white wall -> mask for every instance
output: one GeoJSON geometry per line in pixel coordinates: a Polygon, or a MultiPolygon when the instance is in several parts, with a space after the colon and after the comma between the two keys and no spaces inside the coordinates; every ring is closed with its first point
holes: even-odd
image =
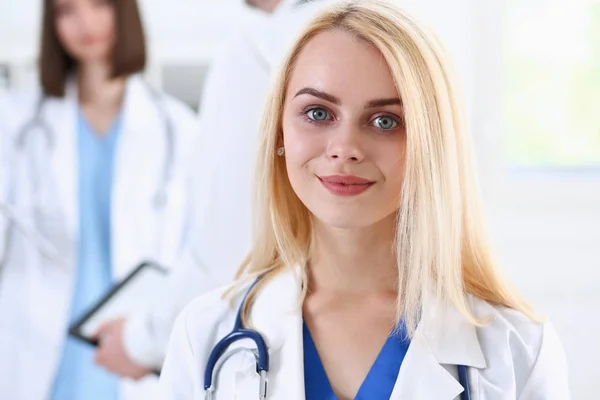
{"type": "MultiPolygon", "coordinates": [[[[597,318],[600,305],[600,170],[588,174],[540,172],[527,174],[509,171],[500,152],[503,131],[499,112],[502,92],[502,72],[500,68],[500,40],[502,1],[482,0],[405,0],[404,4],[433,25],[454,55],[464,84],[480,160],[482,184],[486,198],[492,227],[499,253],[508,273],[517,285],[542,313],[552,320],[562,338],[569,359],[574,399],[588,400],[596,399],[600,390],[600,373],[595,364],[600,357],[600,322],[597,318]]],[[[149,30],[153,57],[162,61],[193,62],[211,56],[239,15],[241,0],[141,0],[149,30]]],[[[39,0],[0,0],[0,59],[30,59],[35,53],[39,0]]]]}

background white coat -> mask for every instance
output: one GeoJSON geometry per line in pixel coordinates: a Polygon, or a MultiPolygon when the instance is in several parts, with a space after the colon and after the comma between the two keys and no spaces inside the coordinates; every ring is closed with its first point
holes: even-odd
{"type": "MultiPolygon", "coordinates": [[[[8,156],[2,159],[2,180],[0,197],[4,202],[9,196],[9,202],[25,224],[37,227],[57,248],[64,263],[44,257],[18,229],[12,229],[8,246],[0,257],[4,261],[0,273],[0,397],[9,399],[46,400],[51,390],[60,360],[69,322],[69,313],[77,267],[78,219],[77,172],[77,89],[71,82],[64,99],[47,99],[41,115],[51,129],[53,146],[34,158],[43,162],[40,170],[41,210],[35,214],[33,188],[27,169],[30,164],[26,153],[15,150],[14,143],[21,128],[34,115],[39,92],[15,94],[10,100],[10,113],[5,114],[0,129],[0,138],[8,156]]],[[[168,266],[173,264],[180,251],[187,227],[189,209],[187,171],[184,167],[190,142],[198,132],[193,113],[177,101],[163,95],[156,104],[140,76],[128,78],[122,114],[122,126],[116,152],[111,211],[111,239],[113,280],[122,279],[142,261],[154,260],[168,266]],[[171,179],[166,188],[167,204],[155,210],[153,200],[162,181],[167,146],[165,124],[157,105],[161,106],[173,123],[174,147],[171,179]]],[[[152,399],[156,378],[149,378],[140,383],[123,382],[121,399],[152,399]]],[[[32,144],[44,138],[44,130],[30,129],[27,135],[32,144]]],[[[0,242],[5,243],[7,233],[5,229],[0,234],[0,242]]],[[[6,228],[6,217],[2,214],[0,227],[6,228]]]]}

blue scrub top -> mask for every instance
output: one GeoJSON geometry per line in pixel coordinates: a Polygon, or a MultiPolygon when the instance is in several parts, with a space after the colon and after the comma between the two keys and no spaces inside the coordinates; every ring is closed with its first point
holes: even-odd
{"type": "MultiPolygon", "coordinates": [[[[88,310],[113,285],[111,259],[111,226],[110,216],[114,158],[118,134],[121,128],[121,119],[119,115],[109,130],[102,136],[97,135],[80,110],[78,117],[78,144],[79,172],[78,185],[79,207],[79,226],[77,272],[71,307],[71,321],[75,320],[88,310]]],[[[118,378],[94,364],[94,347],[68,336],[65,345],[60,365],[51,396],[51,400],[118,400],[118,378]]]]}
{"type": "MultiPolygon", "coordinates": [[[[355,400],[389,400],[399,373],[401,365],[408,349],[410,343],[404,332],[404,330],[390,335],[381,350],[365,379],[360,387],[355,400]]],[[[303,330],[304,364],[305,394],[307,399],[330,400],[337,400],[329,381],[308,327],[304,321],[303,330]]]]}

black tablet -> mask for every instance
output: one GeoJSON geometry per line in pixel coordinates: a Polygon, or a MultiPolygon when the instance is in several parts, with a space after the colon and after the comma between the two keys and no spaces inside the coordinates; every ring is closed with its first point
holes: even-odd
{"type": "Polygon", "coordinates": [[[69,335],[96,347],[98,343],[94,336],[101,324],[109,320],[121,317],[126,317],[131,314],[148,308],[166,288],[166,280],[168,272],[164,267],[152,262],[143,262],[126,277],[112,288],[87,312],[70,326],[69,335]]]}

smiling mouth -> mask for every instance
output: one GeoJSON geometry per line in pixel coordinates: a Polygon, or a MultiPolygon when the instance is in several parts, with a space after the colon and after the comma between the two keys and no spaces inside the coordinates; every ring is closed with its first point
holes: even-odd
{"type": "Polygon", "coordinates": [[[356,196],[363,193],[373,186],[375,182],[370,180],[354,176],[327,176],[325,177],[318,177],[322,185],[331,193],[337,196],[349,197],[350,196],[356,196]]]}

